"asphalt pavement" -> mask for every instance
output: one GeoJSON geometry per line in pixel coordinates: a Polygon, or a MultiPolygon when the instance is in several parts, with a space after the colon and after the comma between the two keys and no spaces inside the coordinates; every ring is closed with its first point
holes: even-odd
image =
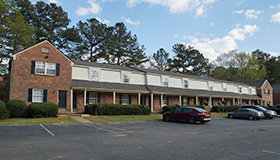
{"type": "Polygon", "coordinates": [[[276,118],[272,120],[262,120],[256,121],[229,119],[214,119],[210,122],[206,124],[197,124],[193,125],[185,123],[169,122],[158,121],[154,122],[109,123],[79,124],[58,124],[0,126],[0,160],[36,160],[40,159],[49,160],[131,160],[139,159],[152,160],[178,160],[187,159],[194,160],[198,159],[219,160],[276,160],[280,159],[280,118],[276,118]]]}

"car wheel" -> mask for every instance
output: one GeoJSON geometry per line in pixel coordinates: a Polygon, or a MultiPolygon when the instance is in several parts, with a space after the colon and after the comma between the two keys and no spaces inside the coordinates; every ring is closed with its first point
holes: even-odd
{"type": "Polygon", "coordinates": [[[195,118],[192,116],[188,118],[188,122],[191,124],[195,124],[196,122],[195,118]]]}
{"type": "Polygon", "coordinates": [[[264,119],[267,119],[268,118],[266,114],[264,114],[264,119]]]}
{"type": "Polygon", "coordinates": [[[227,116],[229,117],[227,118],[233,119],[234,115],[233,117],[233,114],[231,114],[227,116]]]}
{"type": "Polygon", "coordinates": [[[164,121],[170,122],[168,121],[170,121],[170,117],[171,116],[167,115],[164,117],[164,121]]]}
{"type": "Polygon", "coordinates": [[[253,115],[249,115],[248,119],[250,120],[254,120],[255,119],[253,115]]]}

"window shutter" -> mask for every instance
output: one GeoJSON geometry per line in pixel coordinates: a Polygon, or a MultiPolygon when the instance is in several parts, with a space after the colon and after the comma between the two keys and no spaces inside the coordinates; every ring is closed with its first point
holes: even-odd
{"type": "Polygon", "coordinates": [[[86,93],[86,104],[89,104],[89,93],[86,93]]]}
{"type": "Polygon", "coordinates": [[[43,102],[47,102],[47,89],[44,89],[43,92],[43,102]]]}
{"type": "Polygon", "coordinates": [[[58,62],[56,65],[56,76],[59,76],[60,71],[59,73],[60,68],[60,64],[58,62]]]}
{"type": "Polygon", "coordinates": [[[35,74],[35,61],[31,61],[31,74],[35,74]]]}
{"type": "Polygon", "coordinates": [[[129,104],[131,104],[131,95],[129,95],[129,104]]]}
{"type": "Polygon", "coordinates": [[[184,100],[183,102],[184,98],[182,95],[181,100],[181,104],[179,105],[184,105],[184,100]]]}
{"type": "Polygon", "coordinates": [[[167,98],[167,105],[169,105],[169,96],[165,97],[167,98]]]}
{"type": "Polygon", "coordinates": [[[98,98],[98,103],[100,103],[100,94],[99,93],[97,94],[98,98]]]}
{"type": "Polygon", "coordinates": [[[28,102],[32,102],[32,88],[29,88],[28,91],[28,102]]]}
{"type": "Polygon", "coordinates": [[[189,105],[189,97],[187,97],[187,105],[189,105]]]}
{"type": "Polygon", "coordinates": [[[122,104],[122,95],[120,95],[119,98],[119,104],[122,104]]]}

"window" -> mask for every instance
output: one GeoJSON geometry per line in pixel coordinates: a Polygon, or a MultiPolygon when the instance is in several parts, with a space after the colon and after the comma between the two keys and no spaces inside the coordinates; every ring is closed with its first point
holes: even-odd
{"type": "Polygon", "coordinates": [[[42,53],[49,53],[50,49],[49,47],[42,47],[42,53]]]}
{"type": "Polygon", "coordinates": [[[242,87],[238,87],[239,93],[242,93],[242,87]]]}
{"type": "Polygon", "coordinates": [[[208,87],[211,92],[213,90],[213,86],[212,82],[208,82],[208,87]]]}
{"type": "Polygon", "coordinates": [[[44,89],[33,89],[32,102],[43,102],[43,94],[44,96],[43,92],[44,93],[43,90],[44,89]]]}
{"type": "Polygon", "coordinates": [[[183,97],[182,105],[189,105],[189,98],[187,97],[183,97]]]}
{"type": "Polygon", "coordinates": [[[125,83],[129,83],[129,75],[127,74],[123,74],[123,82],[125,83]]]}
{"type": "Polygon", "coordinates": [[[56,63],[42,62],[36,61],[35,64],[35,73],[38,74],[52,75],[56,75],[56,63]]]}
{"type": "Polygon", "coordinates": [[[121,104],[125,105],[129,104],[129,95],[121,95],[121,104]]]}
{"type": "Polygon", "coordinates": [[[169,97],[167,96],[163,96],[163,105],[169,105],[169,97]]]}
{"type": "Polygon", "coordinates": [[[270,106],[270,101],[267,101],[267,106],[270,106]]]}
{"type": "Polygon", "coordinates": [[[269,95],[270,94],[270,90],[268,89],[264,89],[264,94],[268,94],[269,95]]]}
{"type": "Polygon", "coordinates": [[[225,91],[226,93],[227,89],[227,84],[222,84],[223,91],[225,91]]]}
{"type": "Polygon", "coordinates": [[[252,94],[252,88],[249,88],[249,94],[252,94]]]}
{"type": "Polygon", "coordinates": [[[89,93],[89,104],[93,104],[98,103],[98,94],[96,93],[89,93]]]}
{"type": "Polygon", "coordinates": [[[99,78],[99,72],[96,70],[90,70],[90,79],[93,80],[98,80],[99,78]]]}
{"type": "Polygon", "coordinates": [[[188,108],[184,108],[183,111],[184,112],[188,113],[193,111],[191,110],[193,109],[188,108]]]}
{"type": "Polygon", "coordinates": [[[188,80],[184,80],[184,88],[188,88],[188,80]]]}
{"type": "Polygon", "coordinates": [[[183,108],[178,108],[174,111],[177,112],[183,112],[183,108]]]}
{"type": "Polygon", "coordinates": [[[163,78],[163,85],[164,87],[168,87],[168,78],[163,78]]]}

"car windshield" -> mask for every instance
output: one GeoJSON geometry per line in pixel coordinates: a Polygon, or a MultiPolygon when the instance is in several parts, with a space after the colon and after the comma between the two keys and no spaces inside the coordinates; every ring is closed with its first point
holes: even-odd
{"type": "Polygon", "coordinates": [[[257,107],[261,110],[263,110],[268,111],[266,109],[260,106],[257,107]]]}
{"type": "Polygon", "coordinates": [[[204,109],[198,108],[193,108],[199,112],[206,112],[204,109]]]}

